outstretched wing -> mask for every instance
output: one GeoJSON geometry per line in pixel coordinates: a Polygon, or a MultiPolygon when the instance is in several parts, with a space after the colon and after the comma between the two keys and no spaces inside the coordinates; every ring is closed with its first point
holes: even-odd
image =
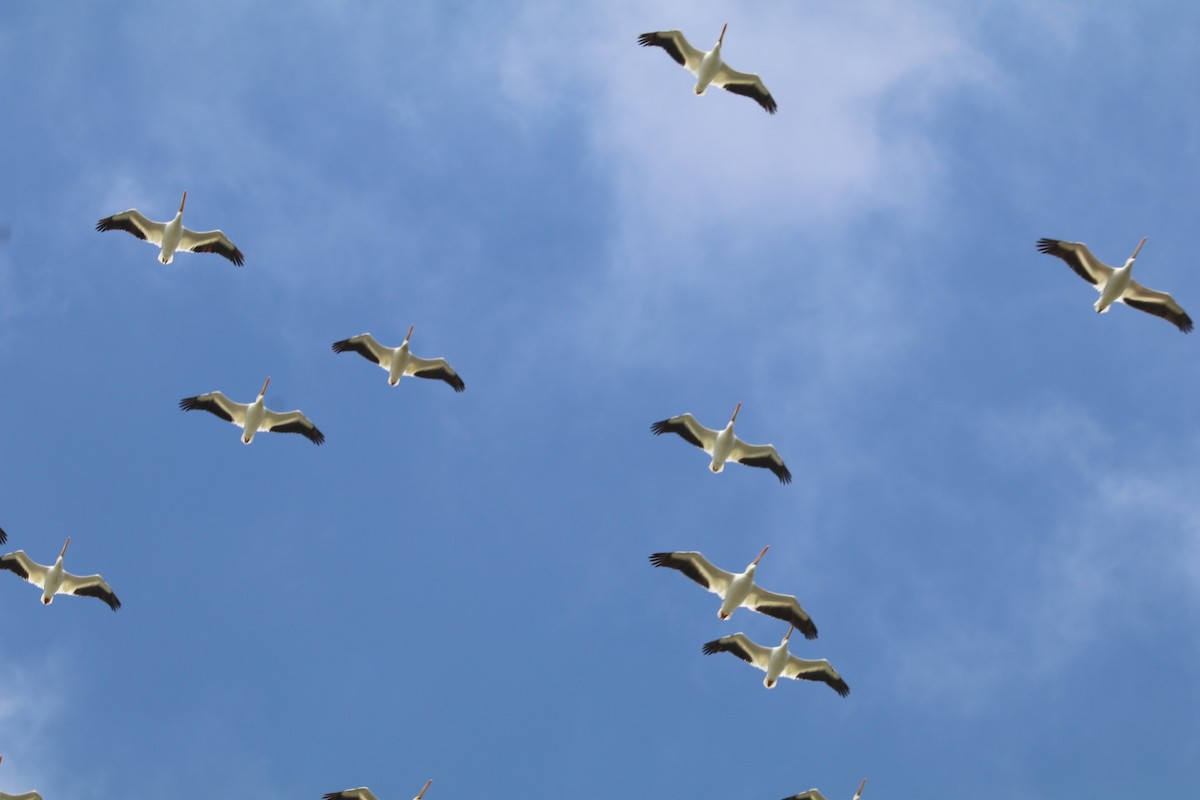
{"type": "Polygon", "coordinates": [[[792,475],[775,449],[772,445],[750,445],[736,438],[730,457],[734,460],[748,466],[770,469],[783,484],[791,483],[792,475]]]}
{"type": "Polygon", "coordinates": [[[757,74],[740,72],[732,69],[723,63],[713,79],[713,83],[730,92],[751,98],[770,114],[776,114],[777,104],[757,74]]]}
{"type": "Polygon", "coordinates": [[[337,792],[329,793],[323,795],[323,800],[379,800],[366,786],[337,792]]]}
{"type": "Polygon", "coordinates": [[[724,598],[733,579],[733,574],[720,569],[711,564],[701,553],[693,551],[682,551],[678,552],[662,552],[653,554],[648,558],[654,567],[666,567],[678,570],[711,592],[724,598]]]}
{"type": "Polygon", "coordinates": [[[1193,328],[1193,323],[1188,315],[1170,294],[1149,289],[1132,280],[1120,300],[1131,307],[1162,318],[1174,324],[1181,331],[1188,334],[1193,328]]]}
{"type": "Polygon", "coordinates": [[[743,633],[739,632],[704,644],[701,650],[706,654],[714,654],[720,652],[728,652],[762,670],[766,670],[770,654],[770,649],[757,644],[748,639],[743,633]]]}
{"type": "Polygon", "coordinates": [[[0,529],[0,544],[5,544],[7,541],[7,536],[6,532],[2,529],[0,529]]]}
{"type": "Polygon", "coordinates": [[[301,412],[297,410],[283,413],[266,410],[260,428],[273,432],[298,433],[304,436],[317,445],[322,444],[325,439],[324,434],[301,412]]]}
{"type": "Polygon", "coordinates": [[[638,37],[638,43],[645,47],[654,46],[661,47],[679,64],[694,73],[698,70],[705,53],[691,46],[680,30],[672,30],[646,33],[642,34],[638,37]]]}
{"type": "Polygon", "coordinates": [[[333,343],[331,347],[335,353],[356,352],[368,360],[389,370],[394,350],[381,345],[370,333],[365,333],[333,343]]]}
{"type": "Polygon", "coordinates": [[[814,788],[802,793],[800,793],[784,799],[782,800],[826,800],[823,794],[814,788]]]}
{"type": "Polygon", "coordinates": [[[100,575],[77,576],[64,572],[63,581],[59,591],[79,596],[95,597],[105,602],[114,612],[121,608],[121,603],[109,585],[100,575]]]}
{"type": "Polygon", "coordinates": [[[817,629],[811,618],[800,605],[796,597],[767,591],[755,584],[743,604],[762,614],[776,618],[792,624],[808,639],[816,639],[817,629]]]}
{"type": "Polygon", "coordinates": [[[196,232],[183,228],[179,247],[184,250],[197,253],[215,253],[229,260],[236,266],[241,267],[244,262],[244,254],[219,230],[196,232]]]}
{"type": "Polygon", "coordinates": [[[38,564],[28,557],[24,551],[20,550],[0,557],[0,570],[6,570],[12,572],[21,578],[42,588],[49,568],[38,564]]]}
{"type": "Polygon", "coordinates": [[[691,413],[687,413],[653,423],[651,429],[654,434],[673,433],[678,435],[690,443],[709,453],[713,451],[717,436],[717,431],[708,429],[698,423],[691,413]]]}
{"type": "Polygon", "coordinates": [[[420,378],[442,380],[452,387],[456,392],[464,392],[465,384],[456,372],[444,358],[424,359],[412,356],[406,369],[407,374],[420,378]]]}
{"type": "Polygon", "coordinates": [[[784,668],[783,675],[789,678],[822,682],[827,684],[843,697],[848,696],[850,688],[826,659],[812,660],[805,660],[790,654],[787,666],[784,668]]]}
{"type": "Polygon", "coordinates": [[[183,411],[200,410],[206,411],[239,426],[244,426],[246,412],[249,406],[234,402],[218,391],[183,399],[179,402],[179,406],[183,411]]]}
{"type": "Polygon", "coordinates": [[[1114,272],[1114,268],[1101,262],[1093,256],[1088,248],[1082,243],[1042,238],[1036,243],[1039,252],[1055,256],[1063,260],[1078,275],[1095,286],[1102,287],[1114,272]]]}
{"type": "Polygon", "coordinates": [[[166,223],[156,222],[148,219],[134,208],[124,212],[98,220],[96,227],[97,231],[123,230],[156,246],[161,246],[166,223]]]}

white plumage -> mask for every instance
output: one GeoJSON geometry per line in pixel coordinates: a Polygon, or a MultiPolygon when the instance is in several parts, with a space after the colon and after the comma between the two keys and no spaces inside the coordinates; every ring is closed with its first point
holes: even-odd
{"type": "Polygon", "coordinates": [[[134,208],[99,220],[96,226],[97,231],[123,230],[160,248],[159,261],[164,264],[170,264],[177,250],[200,253],[215,253],[224,257],[240,268],[244,262],[244,257],[240,250],[219,230],[196,232],[182,226],[182,218],[187,192],[185,191],[178,211],[174,218],[167,222],[151,221],[134,208]]]}
{"type": "Polygon", "coordinates": [[[770,469],[782,483],[791,483],[792,476],[773,445],[750,445],[734,436],[734,424],[741,405],[739,401],[725,429],[718,431],[701,426],[691,413],[687,413],[653,423],[651,429],[654,434],[674,433],[712,456],[710,470],[715,473],[722,472],[726,461],[733,460],[748,466],[770,469]]]}
{"type": "Polygon", "coordinates": [[[713,49],[707,52],[700,51],[689,44],[681,31],[675,30],[644,33],[639,36],[638,41],[642,46],[655,46],[663,48],[674,60],[694,74],[697,79],[694,90],[697,95],[703,95],[710,83],[736,94],[752,98],[771,115],[777,111],[777,104],[757,74],[739,72],[726,65],[721,58],[721,50],[726,29],[726,23],[713,49]]]}
{"type": "Polygon", "coordinates": [[[464,382],[444,358],[424,359],[413,355],[409,349],[409,342],[415,326],[411,326],[401,346],[394,348],[383,346],[368,332],[333,343],[332,350],[337,353],[355,352],[389,372],[388,383],[395,387],[402,377],[407,375],[420,378],[442,380],[452,387],[457,392],[463,392],[466,388],[464,382]]]}
{"type": "Polygon", "coordinates": [[[702,651],[706,654],[728,652],[766,673],[763,685],[772,689],[780,677],[824,682],[845,698],[849,693],[850,688],[826,659],[808,660],[789,655],[787,643],[793,629],[791,628],[777,647],[766,647],[753,642],[740,632],[703,644],[702,651]]]}
{"type": "Polygon", "coordinates": [[[241,441],[249,445],[257,432],[264,431],[301,434],[318,446],[325,441],[324,435],[301,411],[277,412],[265,408],[264,396],[271,377],[268,377],[255,401],[249,404],[236,403],[218,391],[182,399],[178,404],[183,411],[200,410],[209,412],[244,429],[241,441]]]}
{"type": "Polygon", "coordinates": [[[56,594],[69,594],[79,596],[95,597],[103,601],[115,612],[121,607],[121,603],[107,582],[99,575],[79,576],[66,572],[63,566],[64,557],[70,542],[68,536],[59,556],[53,565],[45,566],[35,562],[27,556],[23,550],[0,556],[0,570],[10,571],[42,590],[42,602],[49,606],[56,594]]]}

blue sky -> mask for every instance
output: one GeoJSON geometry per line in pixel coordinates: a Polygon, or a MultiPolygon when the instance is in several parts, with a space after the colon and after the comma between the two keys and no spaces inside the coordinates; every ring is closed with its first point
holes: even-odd
{"type": "Polygon", "coordinates": [[[427,796],[780,798],[816,785],[833,800],[869,778],[865,798],[1052,798],[1195,791],[1200,699],[1200,501],[1194,338],[1124,306],[1098,317],[1091,288],[1033,246],[1040,236],[1083,241],[1105,262],[1121,262],[1145,234],[1138,279],[1200,312],[1194,253],[1200,137],[1200,10],[1190,3],[946,2],[240,3],[6,4],[0,12],[0,231],[0,523],[15,548],[47,562],[70,534],[69,570],[104,573],[125,605],[116,615],[92,600],[63,598],[47,609],[12,575],[0,580],[0,791],[40,790],[47,800],[99,800],[131,791],[186,800],[230,793],[283,800],[367,784],[384,800],[406,799],[433,777],[427,796]],[[799,597],[822,633],[792,651],[830,660],[853,689],[848,699],[806,682],[764,690],[760,674],[730,656],[702,656],[701,643],[737,631],[773,644],[783,626],[744,611],[720,623],[716,598],[645,559],[656,550],[694,550],[737,570],[769,543],[761,583],[799,597]],[[639,32],[675,28],[707,48],[728,20],[725,59],[762,77],[780,105],[775,117],[724,91],[693,97],[689,76],[662,53],[636,46],[639,32]],[[649,423],[687,410],[717,426],[740,400],[739,435],[778,446],[796,482],[735,466],[714,477],[693,447],[649,434],[649,423]],[[166,220],[188,190],[187,225],[223,229],[247,256],[241,271],[213,256],[182,254],[167,268],[131,236],[93,231],[96,219],[132,207],[166,220]],[[270,406],[303,409],[329,437],[319,450],[300,437],[264,436],[245,448],[230,425],[176,408],[179,398],[217,389],[246,402],[270,374],[270,406]],[[414,353],[448,358],[468,384],[465,394],[411,379],[391,390],[382,371],[328,345],[365,330],[394,345],[412,324],[414,353]]]}

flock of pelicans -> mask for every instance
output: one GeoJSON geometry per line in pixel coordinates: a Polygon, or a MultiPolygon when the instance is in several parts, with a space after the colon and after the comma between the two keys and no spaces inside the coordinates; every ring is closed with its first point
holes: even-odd
{"type": "MultiPolygon", "coordinates": [[[[850,688],[827,660],[805,660],[788,653],[788,640],[795,629],[811,640],[817,638],[817,628],[795,596],[767,591],[753,581],[756,570],[769,545],[739,574],[717,568],[698,552],[659,552],[649,556],[652,566],[676,569],[722,599],[717,617],[726,621],[737,608],[744,607],[790,624],[778,646],[761,646],[740,632],[708,642],[701,647],[705,654],[728,652],[765,672],[764,687],[773,688],[780,677],[823,682],[844,698],[850,688]]],[[[1117,301],[1167,320],[1186,333],[1193,328],[1192,320],[1169,294],[1148,289],[1132,280],[1132,266],[1147,238],[1143,238],[1122,267],[1115,268],[1098,261],[1082,243],[1042,238],[1037,243],[1038,251],[1060,258],[1101,293],[1093,308],[1103,314],[1117,301]]],[[[169,265],[178,251],[219,254],[240,268],[245,256],[221,230],[198,232],[183,227],[182,218],[187,196],[185,191],[178,211],[170,222],[155,222],[133,209],[97,221],[97,231],[123,230],[159,248],[158,260],[169,265]]],[[[758,75],[734,71],[723,62],[720,54],[727,24],[711,51],[703,52],[691,46],[680,31],[651,32],[638,37],[640,45],[660,47],[696,76],[695,93],[701,96],[710,84],[753,99],[772,115],[778,106],[758,75]]],[[[710,471],[720,473],[728,461],[771,470],[781,483],[791,483],[792,475],[773,445],[751,445],[734,436],[734,424],[741,406],[740,402],[722,430],[707,429],[688,413],[653,423],[653,434],[674,433],[711,456],[710,471]]],[[[326,437],[301,411],[275,412],[263,405],[269,376],[253,403],[236,403],[218,391],[185,398],[178,403],[183,411],[203,410],[243,428],[242,441],[249,445],[258,432],[299,433],[319,446],[326,437]]],[[[388,384],[395,387],[404,375],[444,381],[457,392],[465,391],[465,382],[444,358],[424,359],[410,353],[412,326],[399,347],[386,347],[368,332],[332,343],[335,353],[356,352],[388,372],[388,384]]],[[[58,593],[99,598],[115,612],[122,606],[111,586],[99,575],[78,576],[65,571],[63,563],[70,540],[68,536],[56,561],[48,566],[36,563],[21,550],[0,556],[0,570],[8,570],[42,590],[42,603],[49,605],[58,593]]],[[[369,789],[362,787],[324,795],[324,800],[378,800],[369,789]]],[[[826,800],[818,790],[812,789],[784,800],[826,800]]],[[[0,800],[42,800],[37,791],[15,796],[0,792],[0,800]]],[[[413,800],[421,800],[432,783],[429,779],[413,800]]],[[[853,800],[859,800],[867,779],[863,779],[853,800]]],[[[0,544],[7,543],[7,534],[0,529],[0,544]]]]}

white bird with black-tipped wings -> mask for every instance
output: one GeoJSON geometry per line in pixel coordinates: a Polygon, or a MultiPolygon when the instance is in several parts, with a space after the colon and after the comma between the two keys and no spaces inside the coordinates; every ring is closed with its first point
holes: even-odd
{"type": "Polygon", "coordinates": [[[780,677],[824,682],[844,697],[849,694],[849,687],[826,659],[808,660],[789,655],[787,642],[794,628],[790,628],[778,647],[766,647],[753,642],[740,632],[703,644],[702,651],[706,654],[728,652],[766,673],[763,684],[767,688],[773,688],[780,677]]]}
{"type": "MultiPolygon", "coordinates": [[[[816,788],[782,799],[785,800],[826,800],[825,796],[816,788]]],[[[865,777],[860,783],[857,791],[852,800],[860,800],[866,781],[865,777]]]]}
{"type": "Polygon", "coordinates": [[[726,461],[731,460],[749,466],[770,469],[782,483],[791,483],[791,474],[773,445],[750,445],[734,436],[734,424],[741,406],[739,401],[727,426],[720,431],[709,429],[699,424],[692,414],[687,413],[653,423],[651,429],[654,434],[674,433],[712,456],[710,470],[715,473],[722,472],[726,461]]]}
{"type": "Polygon", "coordinates": [[[807,639],[817,638],[817,628],[795,596],[779,594],[767,591],[754,582],[755,570],[768,549],[767,545],[742,573],[731,573],[715,567],[700,552],[690,551],[653,553],[649,558],[653,566],[676,569],[722,599],[718,614],[719,619],[728,620],[735,609],[743,606],[757,612],[788,622],[800,630],[807,639]]]}
{"type": "Polygon", "coordinates": [[[99,575],[79,576],[66,572],[63,566],[64,557],[70,542],[68,536],[59,556],[53,565],[45,566],[35,562],[27,556],[23,550],[0,556],[0,570],[10,571],[42,590],[42,602],[49,606],[57,594],[69,594],[77,596],[94,597],[104,601],[114,612],[121,607],[121,603],[107,582],[99,575]]]}
{"type": "Polygon", "coordinates": [[[271,378],[268,376],[255,402],[248,404],[236,403],[218,391],[182,399],[178,404],[183,411],[203,410],[243,428],[242,442],[249,445],[257,432],[263,431],[301,434],[318,446],[326,440],[324,435],[301,411],[275,412],[265,407],[264,396],[271,378]]]}
{"type": "MultiPolygon", "coordinates": [[[[366,787],[359,787],[352,789],[345,790],[338,792],[334,792],[323,795],[323,800],[379,800],[370,789],[366,787]]],[[[418,794],[412,800],[421,800],[426,791],[432,783],[432,779],[425,782],[425,784],[418,794]]]]}
{"type": "Polygon", "coordinates": [[[1181,331],[1188,334],[1193,328],[1193,323],[1189,316],[1170,294],[1149,289],[1132,280],[1132,268],[1137,256],[1148,237],[1144,237],[1121,268],[1115,268],[1097,260],[1083,243],[1041,238],[1037,243],[1038,251],[1061,258],[1076,273],[1095,287],[1102,294],[1093,306],[1098,313],[1106,313],[1114,302],[1120,302],[1136,309],[1162,318],[1175,325],[1181,331]]]}
{"type": "Polygon", "coordinates": [[[462,392],[466,389],[463,380],[444,358],[426,359],[415,356],[409,351],[409,342],[415,326],[410,326],[408,333],[400,347],[392,348],[381,345],[369,332],[332,343],[332,350],[337,353],[356,352],[368,360],[378,365],[389,373],[388,384],[395,387],[402,377],[407,375],[419,378],[441,380],[447,383],[457,392],[462,392]]]}
{"type": "Polygon", "coordinates": [[[726,23],[713,49],[707,53],[692,47],[680,30],[650,32],[639,35],[638,41],[643,47],[655,46],[663,48],[676,62],[694,74],[697,79],[694,89],[695,94],[704,95],[709,84],[714,84],[730,92],[751,98],[770,114],[775,114],[778,105],[757,74],[739,72],[726,65],[721,58],[721,50],[728,23],[726,23]]]}
{"type": "Polygon", "coordinates": [[[196,232],[182,226],[182,218],[187,192],[185,191],[178,211],[174,218],[167,222],[151,221],[134,208],[99,220],[96,225],[96,231],[123,230],[161,249],[158,259],[164,264],[171,264],[177,250],[199,253],[217,253],[240,267],[244,262],[244,254],[219,230],[196,232]]]}
{"type": "MultiPolygon", "coordinates": [[[[42,800],[41,795],[35,791],[31,791],[22,794],[16,795],[9,794],[4,792],[0,792],[0,800],[42,800]]],[[[0,764],[3,760],[3,756],[0,754],[0,764]]]]}

